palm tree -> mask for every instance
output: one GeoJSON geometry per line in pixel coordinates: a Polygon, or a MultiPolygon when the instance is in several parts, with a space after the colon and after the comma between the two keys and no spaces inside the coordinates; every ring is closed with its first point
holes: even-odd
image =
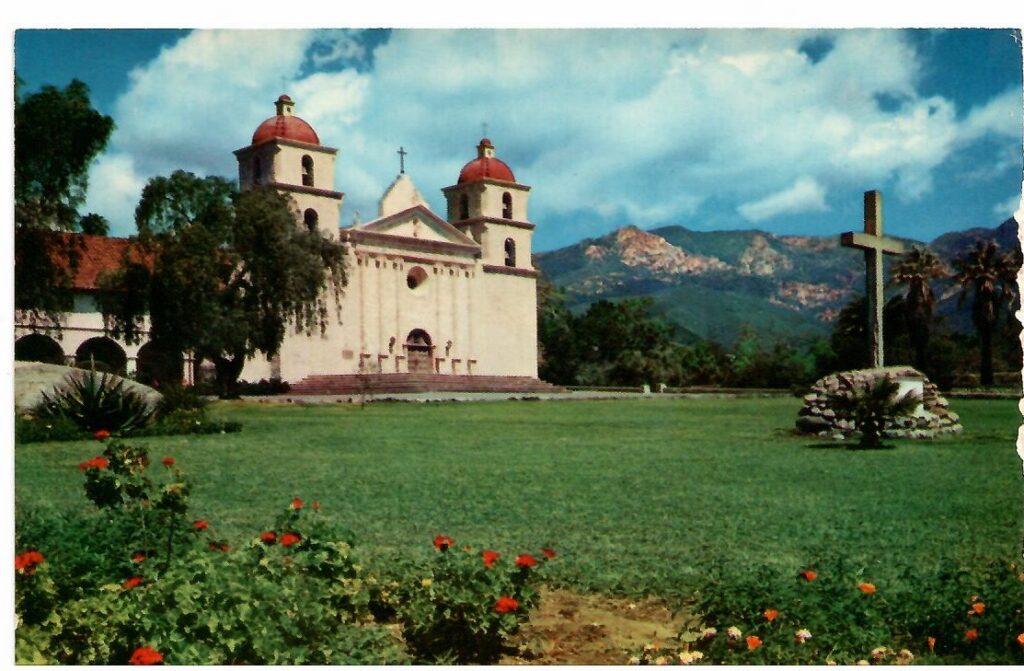
{"type": "Polygon", "coordinates": [[[1000,251],[1000,247],[992,240],[976,242],[975,246],[954,260],[955,273],[954,278],[960,286],[960,306],[965,301],[969,292],[973,295],[972,318],[981,342],[981,360],[980,381],[982,385],[991,385],[993,381],[992,352],[992,336],[1003,303],[1012,309],[1016,295],[1016,275],[1021,264],[1019,251],[1015,254],[1000,251]]]}
{"type": "Polygon", "coordinates": [[[915,354],[914,366],[919,370],[923,370],[926,364],[927,348],[930,337],[930,327],[935,304],[935,297],[931,289],[930,280],[944,277],[948,275],[947,269],[936,255],[926,248],[916,247],[902,256],[892,269],[890,284],[908,286],[904,301],[910,334],[915,354]]]}

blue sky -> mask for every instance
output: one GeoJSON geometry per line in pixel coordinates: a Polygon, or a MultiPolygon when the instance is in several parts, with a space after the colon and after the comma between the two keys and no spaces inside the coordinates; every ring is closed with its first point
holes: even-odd
{"type": "Polygon", "coordinates": [[[107,150],[92,167],[87,210],[106,215],[116,236],[134,233],[132,214],[145,180],[181,168],[202,174],[237,175],[232,151],[247,144],[256,125],[273,113],[273,99],[285,91],[297,102],[296,113],[315,126],[324,144],[339,148],[335,188],[346,193],[342,224],[374,218],[377,200],[398,171],[397,148],[406,147],[408,171],[435,211],[444,212],[440,188],[452,184],[483,133],[481,124],[520,182],[533,186],[529,217],[536,223],[535,250],[552,249],[632,223],[645,229],[674,223],[698,230],[756,228],[782,234],[831,234],[860,227],[862,191],[879,188],[885,195],[887,232],[927,241],[946,231],[1001,224],[1019,205],[1022,172],[1021,57],[1019,33],[1000,29],[894,30],[560,30],[19,30],[15,36],[15,67],[30,89],[80,78],[91,87],[95,105],[118,124],[107,150]]]}

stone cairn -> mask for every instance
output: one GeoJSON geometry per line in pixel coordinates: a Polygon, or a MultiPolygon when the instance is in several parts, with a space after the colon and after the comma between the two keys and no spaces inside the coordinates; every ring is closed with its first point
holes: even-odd
{"type": "Polygon", "coordinates": [[[795,425],[799,432],[837,439],[847,439],[857,432],[854,421],[847,416],[843,416],[830,406],[830,396],[848,396],[881,378],[897,381],[919,381],[922,385],[922,404],[914,414],[888,420],[882,436],[889,438],[929,439],[943,435],[957,434],[963,430],[958,415],[949,409],[948,401],[939,393],[938,388],[916,369],[904,366],[839,372],[822,378],[815,383],[804,397],[804,403],[795,425]]]}

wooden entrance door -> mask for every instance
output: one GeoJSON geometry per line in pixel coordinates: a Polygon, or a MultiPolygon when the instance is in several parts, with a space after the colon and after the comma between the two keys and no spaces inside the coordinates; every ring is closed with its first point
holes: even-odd
{"type": "Polygon", "coordinates": [[[408,334],[405,346],[409,373],[433,373],[432,357],[433,347],[431,339],[428,333],[421,329],[415,329],[408,334]]]}

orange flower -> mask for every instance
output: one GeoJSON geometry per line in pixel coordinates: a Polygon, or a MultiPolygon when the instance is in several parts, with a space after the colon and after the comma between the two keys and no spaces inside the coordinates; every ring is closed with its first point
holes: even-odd
{"type": "Polygon", "coordinates": [[[936,638],[934,637],[928,637],[927,639],[927,643],[930,651],[934,652],[934,650],[936,642],[936,638]]]}
{"type": "Polygon", "coordinates": [[[277,539],[277,534],[273,531],[265,531],[260,533],[260,539],[263,543],[270,544],[274,544],[277,539]]]}
{"type": "Polygon", "coordinates": [[[454,539],[446,535],[437,535],[432,543],[438,551],[446,552],[449,548],[453,546],[455,542],[454,539]]]}
{"type": "Polygon", "coordinates": [[[546,547],[541,549],[541,552],[545,559],[549,560],[553,559],[557,556],[555,551],[551,548],[546,547]]]}
{"type": "Polygon", "coordinates": [[[161,459],[161,463],[166,467],[170,468],[176,463],[175,458],[167,456],[161,459]]]}
{"type": "Polygon", "coordinates": [[[209,550],[224,552],[228,552],[230,548],[228,544],[224,542],[213,541],[208,543],[209,550]]]}
{"type": "Polygon", "coordinates": [[[140,585],[143,580],[141,576],[136,575],[128,579],[123,583],[122,588],[124,590],[130,590],[140,585]]]}
{"type": "Polygon", "coordinates": [[[35,567],[45,561],[44,556],[36,550],[29,550],[19,555],[15,556],[15,566],[16,572],[26,575],[32,575],[35,571],[35,567]]]}
{"type": "Polygon", "coordinates": [[[515,564],[516,566],[522,568],[531,568],[537,566],[538,562],[532,555],[528,554],[522,554],[516,557],[515,564]]]}
{"type": "Polygon", "coordinates": [[[163,655],[159,652],[151,647],[147,646],[143,646],[135,650],[132,655],[129,662],[132,665],[153,665],[163,663],[163,655]]]}
{"type": "Polygon", "coordinates": [[[874,584],[865,582],[863,582],[858,585],[858,587],[863,594],[872,594],[876,592],[876,588],[874,584]]]}
{"type": "Polygon", "coordinates": [[[304,504],[301,498],[295,497],[290,504],[290,508],[294,510],[301,510],[304,504]]]}
{"type": "Polygon", "coordinates": [[[484,550],[482,554],[483,562],[486,568],[492,567],[495,562],[500,558],[500,553],[492,550],[484,550]]]}
{"type": "Polygon", "coordinates": [[[300,542],[302,538],[297,534],[288,532],[282,535],[280,539],[280,544],[285,547],[289,547],[300,542]]]}
{"type": "Polygon", "coordinates": [[[199,530],[203,530],[208,528],[208,522],[204,520],[200,519],[193,522],[194,529],[199,530]]]}
{"type": "Polygon", "coordinates": [[[976,640],[979,636],[978,630],[974,628],[970,628],[965,633],[965,637],[970,641],[976,640]]]}
{"type": "Polygon", "coordinates": [[[110,432],[104,429],[100,429],[94,433],[94,438],[101,441],[106,439],[110,437],[110,432]]]}
{"type": "Polygon", "coordinates": [[[762,646],[762,641],[759,637],[751,635],[746,638],[746,642],[748,650],[752,651],[762,646]]]}
{"type": "Polygon", "coordinates": [[[971,609],[971,614],[975,614],[982,615],[985,611],[985,604],[982,602],[977,602],[972,604],[971,609]]]}
{"type": "Polygon", "coordinates": [[[514,598],[507,596],[502,596],[495,602],[495,611],[498,613],[507,613],[516,611],[519,607],[519,602],[514,598]]]}
{"type": "Polygon", "coordinates": [[[771,622],[779,616],[780,611],[773,609],[766,609],[763,614],[767,621],[771,622]]]}
{"type": "Polygon", "coordinates": [[[87,471],[92,469],[103,470],[109,466],[109,461],[106,457],[98,456],[79,464],[78,468],[82,471],[87,471]]]}
{"type": "Polygon", "coordinates": [[[140,563],[147,558],[145,553],[141,551],[137,551],[132,557],[131,561],[134,563],[140,563]]]}
{"type": "Polygon", "coordinates": [[[1018,643],[1022,646],[1024,646],[1024,633],[1021,633],[1016,639],[1018,643]]]}
{"type": "Polygon", "coordinates": [[[798,575],[808,582],[814,581],[817,577],[817,572],[810,569],[808,569],[803,571],[798,575]]]}

